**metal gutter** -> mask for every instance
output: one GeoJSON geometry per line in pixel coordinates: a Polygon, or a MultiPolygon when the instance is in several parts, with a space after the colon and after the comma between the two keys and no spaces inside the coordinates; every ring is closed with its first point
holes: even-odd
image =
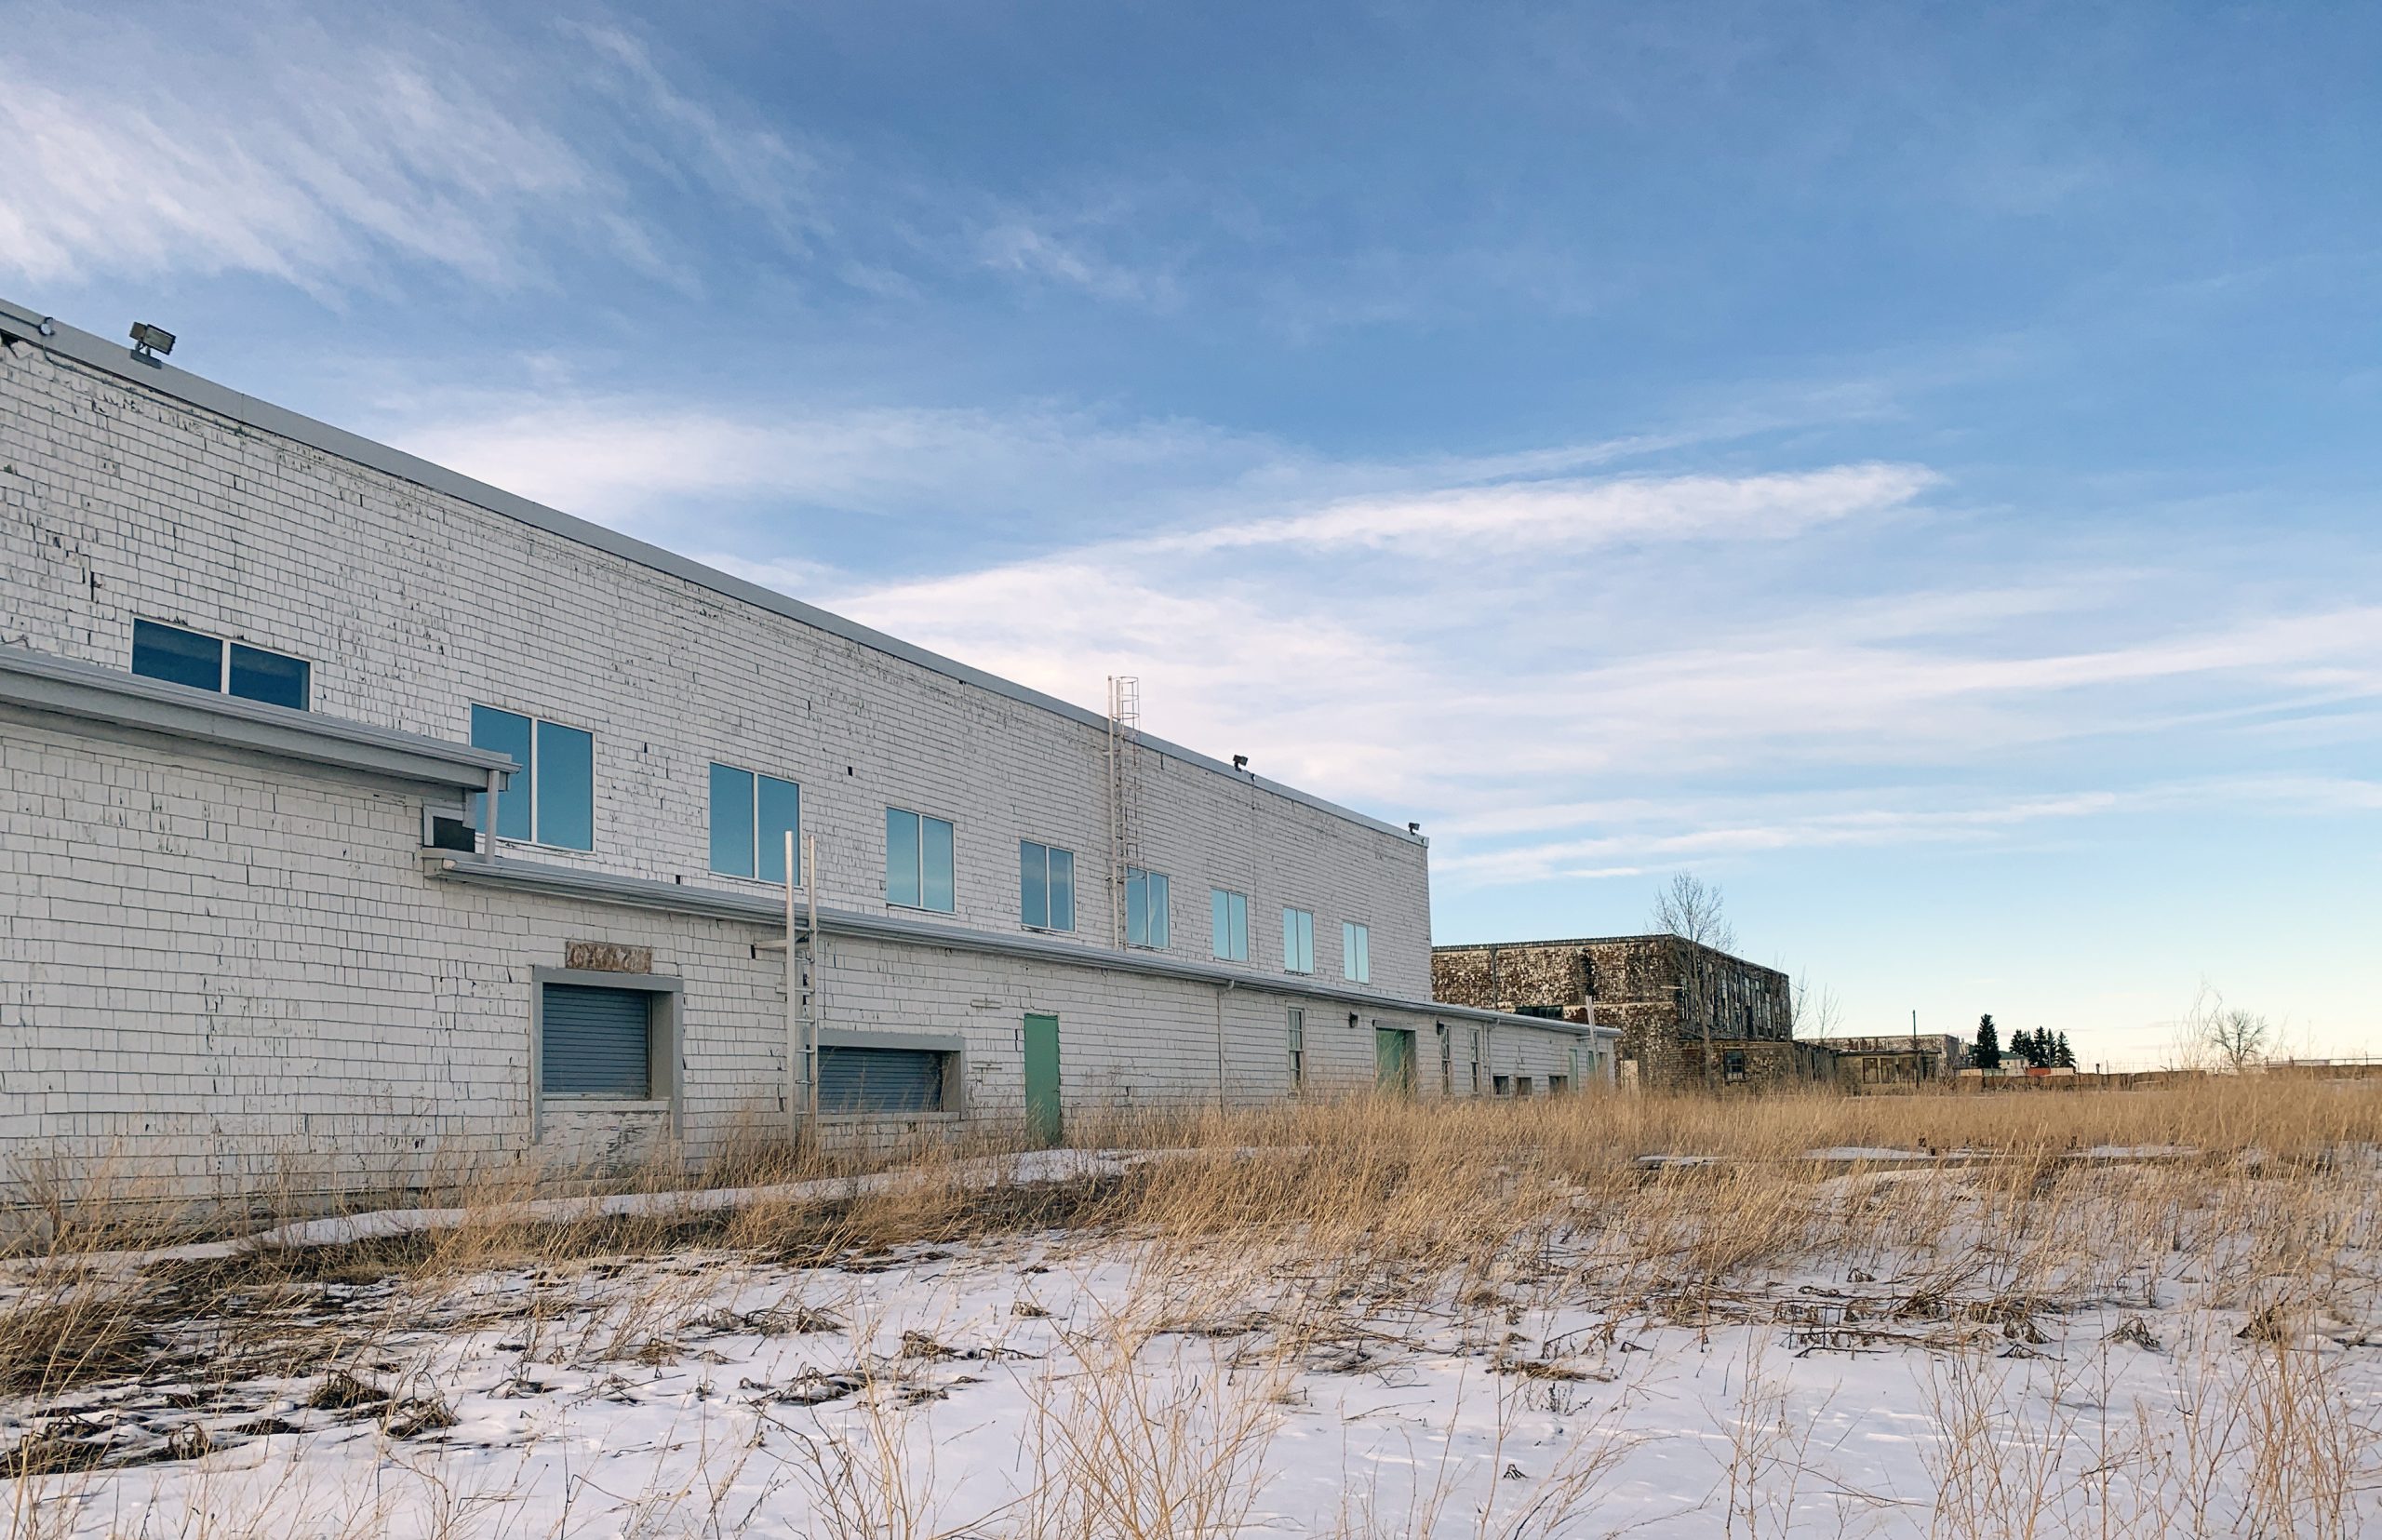
{"type": "MultiPolygon", "coordinates": [[[[649,543],[572,516],[382,444],[243,394],[1,299],[0,334],[260,430],[269,432],[602,551],[974,687],[1064,716],[1104,732],[1107,718],[1070,703],[978,669],[649,543]]],[[[1427,845],[1426,839],[1405,829],[1160,739],[1138,734],[1135,742],[1165,756],[1412,844],[1427,845]]]]}
{"type": "Polygon", "coordinates": [[[438,787],[485,791],[491,772],[518,769],[508,756],[450,742],[256,702],[121,672],[16,646],[0,646],[0,705],[114,728],[438,787]]]}
{"type": "MultiPolygon", "coordinates": [[[[816,912],[821,934],[906,944],[1184,982],[1223,988],[1250,988],[1300,998],[1328,1000],[1360,1010],[1531,1027],[1597,1039],[1618,1038],[1618,1029],[1431,1001],[1417,1001],[1265,975],[1255,975],[1144,950],[1071,944],[1031,934],[1013,934],[910,918],[821,906],[816,912]]],[[[785,904],[777,898],[596,872],[514,859],[425,854],[424,868],[435,879],[749,923],[781,932],[787,922],[785,904]]]]}

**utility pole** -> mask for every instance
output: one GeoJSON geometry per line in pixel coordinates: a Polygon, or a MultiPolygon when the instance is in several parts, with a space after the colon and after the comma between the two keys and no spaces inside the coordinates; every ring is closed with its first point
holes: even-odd
{"type": "Polygon", "coordinates": [[[1917,1011],[1914,1008],[1911,1011],[1911,1038],[1913,1057],[1914,1086],[1923,1078],[1920,1058],[1920,1038],[1917,1011]]]}

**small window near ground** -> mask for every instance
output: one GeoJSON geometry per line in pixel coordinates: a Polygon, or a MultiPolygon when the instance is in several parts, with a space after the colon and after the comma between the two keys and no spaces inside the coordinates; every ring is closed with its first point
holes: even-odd
{"type": "Polygon", "coordinates": [[[887,809],[887,902],[892,905],[945,913],[956,913],[956,880],[954,852],[954,826],[950,822],[895,808],[887,809]]]}
{"type": "Polygon", "coordinates": [[[952,1054],[943,1051],[858,1046],[823,1045],[819,1051],[819,1103],[822,1113],[905,1115],[945,1111],[952,1054]]]}
{"type": "Polygon", "coordinates": [[[1532,1095],[1532,1078],[1526,1076],[1515,1077],[1515,1095],[1519,1098],[1527,1098],[1532,1095]]]}
{"type": "Polygon", "coordinates": [[[1743,1080],[1746,1074],[1746,1058],[1743,1051],[1725,1051],[1723,1056],[1724,1077],[1730,1080],[1743,1080]]]}
{"type": "Polygon", "coordinates": [[[1214,888],[1211,891],[1211,956],[1220,960],[1246,961],[1248,955],[1248,900],[1244,893],[1214,888]]]}
{"type": "MultiPolygon", "coordinates": [[[[710,767],[710,869],[718,873],[783,884],[787,880],[786,836],[799,833],[799,785],[793,782],[715,762],[710,767]]],[[[800,884],[800,853],[797,842],[793,864],[796,886],[800,884]]]]}
{"type": "Polygon", "coordinates": [[[296,710],[309,709],[311,664],[302,659],[146,620],[134,621],[132,672],[137,675],[296,710]]]}
{"type": "Polygon", "coordinates": [[[1547,1089],[1550,1096],[1559,1096],[1568,1093],[1571,1088],[1571,1078],[1564,1075],[1552,1075],[1548,1077],[1547,1089]]]}
{"type": "Polygon", "coordinates": [[[652,1046],[653,994],[644,991],[556,984],[542,984],[539,1081],[542,1094],[548,1097],[582,1097],[640,1101],[652,1099],[652,1046]]]}
{"type": "MultiPolygon", "coordinates": [[[[497,835],[502,838],[582,850],[593,849],[593,735],[588,731],[520,714],[477,704],[471,711],[470,741],[474,746],[509,755],[522,769],[509,775],[500,787],[497,835]]],[[[486,796],[476,795],[472,799],[470,823],[475,829],[484,825],[486,796]]]]}
{"type": "Polygon", "coordinates": [[[1503,1075],[1492,1076],[1492,1092],[1495,1097],[1505,1097],[1512,1094],[1512,1078],[1503,1075]]]}
{"type": "Polygon", "coordinates": [[[1021,841],[1021,922],[1033,929],[1070,931],[1076,930],[1075,890],[1072,851],[1031,841],[1021,841]]]}
{"type": "Polygon", "coordinates": [[[1363,924],[1344,921],[1343,954],[1344,977],[1350,982],[1370,983],[1369,927],[1363,924]]]}
{"type": "Polygon", "coordinates": [[[1308,974],[1313,972],[1313,941],[1314,917],[1312,912],[1286,907],[1282,912],[1284,971],[1295,974],[1308,974]]]}
{"type": "Polygon", "coordinates": [[[1130,866],[1126,869],[1127,944],[1165,951],[1171,944],[1170,883],[1167,876],[1130,866]]]}

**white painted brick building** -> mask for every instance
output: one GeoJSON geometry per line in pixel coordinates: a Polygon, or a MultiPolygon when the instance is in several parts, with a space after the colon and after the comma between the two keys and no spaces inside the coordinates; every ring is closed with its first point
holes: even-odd
{"type": "Polygon", "coordinates": [[[124,1160],[221,1193],[271,1181],[323,1189],[387,1188],[474,1160],[621,1161],[674,1138],[699,1159],[743,1123],[782,1128],[811,1100],[785,991],[783,884],[720,871],[716,764],[794,784],[818,859],[794,896],[817,907],[817,1040],[848,1082],[822,1091],[822,1133],[1027,1117],[1026,1018],[1056,1017],[1057,1065],[1037,1070],[1041,1108],[1238,1103],[1366,1089],[1385,1065],[1422,1095],[1469,1094],[1503,1073],[1575,1087],[1610,1071],[1609,1032],[1431,1003],[1426,843],[1419,837],[1157,740],[1135,739],[1137,866],[1170,879],[1165,946],[1129,945],[1113,910],[1111,731],[1107,719],[0,303],[0,1157],[13,1162],[124,1160]],[[532,717],[546,763],[517,772],[498,797],[501,830],[529,810],[567,830],[559,840],[473,838],[454,820],[509,757],[473,743],[476,706],[490,724],[532,717]],[[547,1053],[544,1017],[574,1000],[600,1015],[631,997],[653,1002],[637,1091],[555,1089],[625,1040],[565,1012],[547,1053]],[[1073,854],[1073,927],[1023,923],[1023,841],[1073,854]],[[917,904],[889,889],[889,809],[950,824],[949,906],[928,823],[917,904]],[[1218,960],[1210,891],[1245,896],[1247,957],[1218,960]],[[1286,971],[1283,909],[1313,915],[1312,971],[1286,971]],[[932,1066],[896,1105],[851,1066],[932,1066]],[[1344,925],[1367,927],[1369,970],[1344,966],[1344,925]],[[1303,1011],[1302,1085],[1292,1085],[1291,1012],[1303,1011]]]}

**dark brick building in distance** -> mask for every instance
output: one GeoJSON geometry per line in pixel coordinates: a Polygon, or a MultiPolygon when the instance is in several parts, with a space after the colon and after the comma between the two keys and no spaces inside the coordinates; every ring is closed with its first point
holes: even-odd
{"type": "Polygon", "coordinates": [[[1794,1040],[1792,984],[1785,973],[1674,935],[1654,934],[1434,947],[1433,991],[1439,1001],[1586,1021],[1620,1029],[1618,1053],[1621,1083],[1662,1088],[1698,1084],[1752,1086],[1829,1080],[1835,1074],[1833,1056],[1825,1048],[1794,1040]]]}

